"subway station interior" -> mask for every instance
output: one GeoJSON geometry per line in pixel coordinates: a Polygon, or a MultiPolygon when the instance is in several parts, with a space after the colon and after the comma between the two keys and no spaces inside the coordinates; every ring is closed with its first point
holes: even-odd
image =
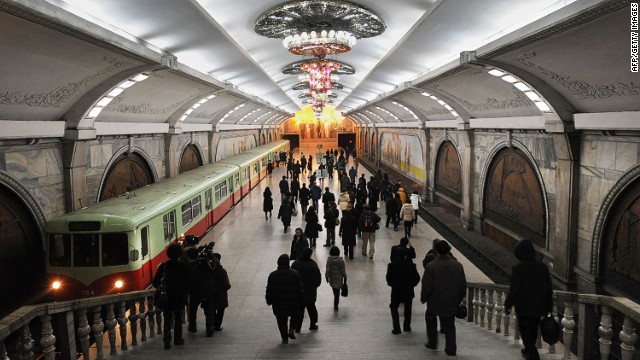
{"type": "MultiPolygon", "coordinates": [[[[447,240],[466,271],[468,318],[455,321],[460,359],[522,358],[516,315],[504,311],[516,247],[524,238],[533,242],[537,259],[549,268],[554,291],[554,316],[561,330],[558,344],[538,343],[541,359],[640,359],[640,75],[638,71],[638,2],[629,0],[232,0],[0,0],[0,359],[130,359],[200,357],[227,359],[428,359],[448,356],[443,350],[426,349],[425,306],[420,303],[420,284],[413,302],[412,331],[392,335],[386,274],[391,249],[405,233],[382,226],[377,235],[376,256],[360,256],[361,237],[357,239],[355,259],[346,261],[350,293],[334,311],[324,273],[329,252],[321,232],[313,256],[324,277],[318,292],[319,331],[307,331],[306,322],[296,340],[281,345],[273,311],[265,302],[265,286],[280,254],[289,253],[293,230],[286,231],[276,215],[281,202],[278,183],[287,173],[285,162],[268,171],[283,152],[297,160],[311,155],[315,163],[299,179],[307,184],[328,150],[346,153],[346,172],[353,166],[367,181],[379,171],[421,198],[418,221],[410,241],[417,253],[416,266],[422,277],[422,260],[436,238],[447,240]],[[185,234],[200,236],[202,244],[213,242],[232,283],[223,328],[211,338],[204,336],[204,313],[199,312],[197,333],[184,332],[185,346],[162,349],[161,312],[155,305],[151,281],[170,243],[183,241],[185,234]],[[273,217],[262,212],[263,192],[268,186],[274,194],[273,217]],[[80,259],[83,250],[96,258],[80,259]]],[[[316,183],[339,196],[340,179],[325,177],[316,183]]],[[[305,228],[304,216],[292,217],[291,228],[305,228]]],[[[378,202],[377,214],[385,220],[385,203],[378,202]]]]}

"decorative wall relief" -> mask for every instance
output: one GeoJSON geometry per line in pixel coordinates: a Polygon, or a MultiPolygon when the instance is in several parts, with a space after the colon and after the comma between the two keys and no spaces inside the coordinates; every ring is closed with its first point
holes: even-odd
{"type": "Polygon", "coordinates": [[[461,165],[459,157],[455,147],[451,142],[444,142],[438,151],[435,178],[435,187],[436,191],[440,192],[458,202],[462,202],[462,176],[461,165]]]}
{"type": "Polygon", "coordinates": [[[247,136],[224,138],[220,140],[217,147],[216,156],[216,162],[230,156],[236,155],[253,148],[256,146],[256,141],[254,135],[247,135],[247,136]]]}
{"type": "Polygon", "coordinates": [[[164,115],[172,112],[182,104],[183,104],[183,101],[177,101],[162,108],[154,108],[152,104],[146,103],[136,105],[130,104],[122,104],[123,97],[116,97],[105,109],[106,111],[111,112],[145,115],[164,115]]]}
{"type": "Polygon", "coordinates": [[[583,99],[600,99],[615,96],[636,96],[640,95],[640,82],[631,82],[624,83],[597,85],[590,84],[583,80],[577,79],[573,79],[569,76],[556,73],[534,63],[532,59],[537,56],[534,50],[513,58],[513,60],[527,67],[535,70],[565,88],[578,98],[583,99]]]}
{"type": "Polygon", "coordinates": [[[534,106],[533,102],[522,92],[514,90],[513,93],[514,97],[510,99],[499,100],[495,98],[487,98],[484,103],[473,103],[466,100],[451,93],[444,89],[442,89],[440,85],[433,86],[440,92],[446,95],[460,104],[468,110],[481,112],[486,111],[500,110],[534,106]]]}
{"type": "Polygon", "coordinates": [[[546,213],[542,189],[533,167],[521,150],[514,148],[505,148],[499,152],[492,161],[487,176],[484,200],[485,212],[485,217],[520,236],[529,239],[542,248],[546,248],[546,213]]]}
{"type": "Polygon", "coordinates": [[[58,108],[63,106],[66,101],[78,92],[99,78],[111,73],[129,64],[119,59],[104,57],[104,59],[109,65],[101,70],[79,81],[66,84],[58,87],[45,93],[39,93],[27,94],[17,91],[13,91],[0,89],[0,105],[23,105],[35,107],[54,107],[58,108]]]}
{"type": "Polygon", "coordinates": [[[387,165],[405,173],[408,177],[412,178],[421,183],[425,181],[425,164],[423,156],[423,149],[419,136],[396,134],[398,133],[383,133],[381,139],[381,161],[387,165]]]}

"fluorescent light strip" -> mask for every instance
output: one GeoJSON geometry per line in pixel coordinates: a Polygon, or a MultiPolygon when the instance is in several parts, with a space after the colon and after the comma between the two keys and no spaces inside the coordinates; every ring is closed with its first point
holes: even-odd
{"type": "Polygon", "coordinates": [[[181,122],[185,120],[193,111],[208,101],[216,97],[215,93],[201,99],[193,105],[187,110],[182,115],[179,120],[181,122]]]}
{"type": "MultiPolygon", "coordinates": [[[[460,118],[459,114],[448,104],[444,101],[435,96],[430,94],[426,92],[422,92],[421,94],[435,101],[440,105],[444,107],[445,109],[451,113],[451,115],[457,118],[460,118]]],[[[416,120],[420,120],[417,118],[416,116],[416,120]]],[[[499,75],[495,75],[493,76],[497,76],[499,75]]]]}
{"type": "Polygon", "coordinates": [[[386,113],[396,120],[400,121],[399,120],[399,118],[395,115],[387,110],[378,106],[376,106],[376,108],[386,113]]]}
{"type": "Polygon", "coordinates": [[[384,119],[383,119],[378,115],[374,113],[369,110],[364,110],[368,113],[373,116],[377,118],[382,122],[384,123],[384,119]]]}
{"type": "Polygon", "coordinates": [[[496,69],[492,69],[487,72],[494,76],[499,77],[503,80],[507,82],[512,84],[515,88],[524,93],[535,105],[540,111],[545,112],[551,112],[552,110],[549,104],[536,92],[532,90],[530,86],[515,76],[506,72],[496,69]]]}
{"type": "Polygon", "coordinates": [[[121,82],[93,105],[89,112],[85,116],[85,118],[92,119],[96,118],[105,107],[126,89],[132,86],[137,83],[145,80],[149,78],[149,76],[143,73],[142,73],[121,82]]]}

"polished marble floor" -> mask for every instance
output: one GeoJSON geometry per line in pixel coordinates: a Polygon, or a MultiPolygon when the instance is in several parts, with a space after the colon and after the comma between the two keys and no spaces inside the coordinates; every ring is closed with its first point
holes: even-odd
{"type": "MultiPolygon", "coordinates": [[[[292,235],[291,230],[285,234],[281,223],[276,217],[280,199],[278,183],[285,171],[280,167],[257,187],[207,234],[203,241],[216,241],[215,251],[222,254],[222,264],[228,271],[232,287],[229,293],[230,306],[226,311],[222,332],[217,332],[213,338],[204,337],[204,317],[200,311],[198,322],[200,332],[192,334],[185,331],[186,344],[167,351],[162,349],[162,341],[157,338],[119,355],[119,359],[163,358],[260,359],[417,359],[445,357],[442,337],[437,352],[425,348],[426,332],[424,318],[425,305],[419,303],[419,286],[416,287],[417,297],[413,304],[412,332],[395,335],[391,334],[391,319],[389,311],[390,288],[386,285],[385,276],[391,246],[398,243],[403,234],[383,227],[377,232],[376,255],[373,260],[361,255],[357,248],[354,260],[346,260],[350,296],[341,299],[340,310],[333,311],[331,288],[325,282],[318,290],[319,331],[308,331],[308,315],[301,334],[287,345],[281,345],[273,310],[265,304],[265,290],[268,274],[275,269],[278,256],[289,251],[292,235]],[[262,192],[268,185],[274,193],[274,217],[266,221],[262,210],[262,192]]],[[[458,344],[458,357],[462,359],[520,359],[519,344],[469,323],[456,320],[458,344]]],[[[411,242],[418,253],[418,269],[422,273],[421,260],[431,246],[432,239],[440,236],[421,219],[412,234],[411,242]]],[[[463,263],[468,281],[485,282],[491,281],[454,249],[454,255],[463,263]]],[[[323,231],[313,255],[323,274],[329,248],[322,247],[326,235],[323,231]]],[[[334,193],[338,190],[338,180],[324,180],[334,193]]],[[[292,228],[304,225],[300,215],[292,219],[292,228]]],[[[560,358],[556,355],[543,355],[543,359],[560,358]]]]}

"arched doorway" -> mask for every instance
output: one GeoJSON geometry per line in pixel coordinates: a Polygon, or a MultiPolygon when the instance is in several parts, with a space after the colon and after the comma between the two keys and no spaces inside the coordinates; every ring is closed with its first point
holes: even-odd
{"type": "Polygon", "coordinates": [[[369,136],[368,132],[365,132],[363,148],[364,153],[368,155],[369,153],[369,136]]]}
{"type": "Polygon", "coordinates": [[[485,188],[483,200],[484,209],[483,234],[493,239],[511,251],[521,238],[527,238],[540,248],[546,249],[546,212],[544,194],[535,169],[522,150],[515,148],[504,148],[497,153],[490,164],[485,181],[485,188]],[[519,238],[516,238],[511,234],[515,234],[519,238]]]}
{"type": "Polygon", "coordinates": [[[113,163],[113,166],[109,169],[104,181],[100,193],[99,202],[109,198],[121,195],[154,182],[153,174],[147,162],[139,155],[135,153],[125,154],[120,155],[113,163]]]}
{"type": "Polygon", "coordinates": [[[436,159],[435,176],[435,184],[436,195],[434,199],[436,203],[444,208],[449,212],[457,216],[460,216],[460,205],[462,202],[462,171],[460,159],[455,145],[448,141],[441,143],[436,159]]]}
{"type": "Polygon", "coordinates": [[[270,131],[268,134],[268,141],[269,143],[273,141],[272,139],[272,135],[270,131]]]}
{"type": "Polygon", "coordinates": [[[25,203],[12,189],[0,183],[0,297],[5,305],[0,310],[0,318],[21,305],[37,303],[45,293],[44,270],[44,255],[40,230],[38,223],[25,203]]]}
{"type": "Polygon", "coordinates": [[[601,238],[601,272],[603,287],[607,292],[614,294],[621,294],[632,298],[636,301],[640,300],[640,252],[640,180],[636,179],[621,192],[611,206],[603,230],[601,238]]]}
{"type": "Polygon", "coordinates": [[[265,136],[266,135],[262,134],[260,136],[260,145],[262,145],[266,144],[266,141],[265,136]]]}
{"type": "Polygon", "coordinates": [[[371,136],[371,142],[370,153],[373,160],[376,160],[377,158],[377,137],[375,132],[373,132],[371,136]]]}
{"type": "Polygon", "coordinates": [[[184,150],[180,161],[179,174],[199,167],[203,165],[203,162],[200,153],[198,149],[195,145],[188,145],[184,150]]]}

